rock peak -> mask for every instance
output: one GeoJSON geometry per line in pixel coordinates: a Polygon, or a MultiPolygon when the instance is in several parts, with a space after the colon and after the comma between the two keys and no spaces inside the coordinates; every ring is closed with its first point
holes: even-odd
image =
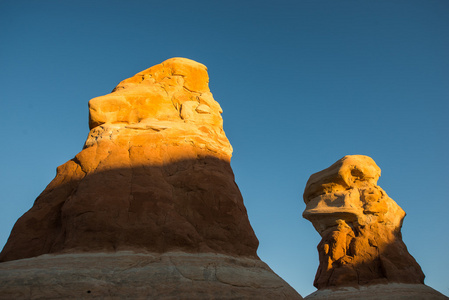
{"type": "Polygon", "coordinates": [[[182,82],[175,82],[190,91],[202,93],[205,92],[209,92],[209,86],[208,88],[209,79],[206,66],[195,61],[185,58],[175,57],[140,72],[130,78],[122,81],[112,92],[127,88],[131,88],[140,85],[151,85],[155,83],[158,83],[162,85],[173,84],[173,77],[177,78],[177,76],[182,77],[182,82]]]}
{"type": "Polygon", "coordinates": [[[92,146],[104,138],[114,138],[118,129],[123,134],[128,131],[135,131],[158,132],[162,135],[178,132],[178,138],[191,142],[194,135],[197,143],[200,147],[206,147],[221,159],[225,159],[229,161],[232,154],[232,148],[223,130],[222,109],[209,90],[207,68],[203,65],[192,60],[181,58],[173,58],[145,70],[119,83],[112,93],[89,100],[89,124],[91,131],[85,144],[85,148],[92,146]]]}

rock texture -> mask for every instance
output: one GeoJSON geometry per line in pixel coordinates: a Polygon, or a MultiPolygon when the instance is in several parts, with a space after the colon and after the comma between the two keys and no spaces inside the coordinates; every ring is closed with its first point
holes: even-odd
{"type": "MultiPolygon", "coordinates": [[[[312,175],[307,183],[304,194],[304,200],[307,206],[302,216],[311,222],[322,238],[318,246],[320,264],[313,284],[320,290],[315,294],[310,295],[311,299],[317,299],[321,296],[326,299],[326,292],[319,291],[344,287],[360,287],[371,285],[383,285],[391,283],[413,284],[414,289],[434,289],[424,286],[424,275],[419,265],[409,253],[402,239],[401,232],[402,223],[405,213],[377,184],[382,171],[370,157],[359,155],[353,155],[344,157],[328,168],[312,175]]],[[[338,299],[349,299],[349,294],[342,293],[342,298],[332,295],[338,299]]],[[[356,294],[351,296],[362,298],[362,294],[356,294]]]]}
{"type": "Polygon", "coordinates": [[[353,287],[343,287],[336,289],[321,289],[307,296],[305,299],[312,300],[378,300],[441,300],[448,299],[447,297],[435,290],[423,284],[388,283],[390,284],[378,284],[353,287]]]}
{"type": "MultiPolygon", "coordinates": [[[[118,251],[129,251],[155,256],[170,252],[198,254],[218,254],[230,257],[249,259],[268,272],[256,255],[258,241],[250,225],[241,194],[235,182],[230,163],[232,148],[223,131],[220,105],[213,98],[208,86],[208,74],[205,66],[187,59],[173,58],[139,73],[121,82],[110,94],[92,99],[89,103],[89,119],[90,131],[82,151],[71,160],[58,168],[56,177],[36,200],[32,208],[17,221],[0,256],[0,261],[4,262],[34,257],[45,254],[90,253],[114,253],[118,251]]],[[[279,298],[285,296],[279,286],[292,289],[272,272],[273,278],[279,298]]],[[[165,278],[174,272],[170,265],[164,265],[161,277],[165,278]]],[[[262,276],[259,282],[250,285],[265,285],[267,278],[262,276]]],[[[197,285],[191,290],[202,293],[202,286],[197,285]]],[[[199,268],[209,268],[209,263],[206,259],[199,268]]],[[[148,280],[160,281],[154,273],[148,280]]],[[[94,270],[92,280],[97,280],[98,271],[94,270]]],[[[73,267],[68,260],[64,265],[73,267]]],[[[300,298],[296,291],[293,297],[300,298]]],[[[246,298],[246,294],[242,292],[241,297],[246,298]]],[[[237,281],[245,280],[236,276],[237,281]]]]}
{"type": "Polygon", "coordinates": [[[49,253],[106,251],[125,250],[163,252],[177,250],[192,252],[210,252],[256,257],[257,239],[249,223],[241,194],[235,183],[230,164],[232,149],[223,131],[220,105],[213,99],[208,87],[208,75],[205,66],[187,59],[175,58],[141,72],[119,84],[111,94],[92,99],[89,103],[89,123],[91,129],[83,150],[72,159],[58,168],[56,177],[36,200],[32,208],[18,220],[0,257],[1,262],[49,253]]]}
{"type": "Polygon", "coordinates": [[[170,252],[162,254],[149,254],[126,252],[114,253],[90,253],[47,255],[0,264],[0,299],[166,299],[303,299],[264,263],[258,259],[209,253],[191,254],[180,252],[170,252]]]}

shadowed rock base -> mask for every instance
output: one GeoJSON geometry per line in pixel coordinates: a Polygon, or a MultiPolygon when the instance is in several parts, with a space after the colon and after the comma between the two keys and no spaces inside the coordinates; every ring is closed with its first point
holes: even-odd
{"type": "Polygon", "coordinates": [[[118,299],[303,299],[300,295],[259,259],[236,257],[212,253],[190,254],[178,252],[170,252],[162,254],[150,253],[145,254],[124,251],[115,253],[90,253],[47,255],[26,259],[17,260],[0,264],[0,299],[93,299],[97,298],[118,299]]]}
{"type": "Polygon", "coordinates": [[[449,299],[449,298],[428,286],[420,284],[389,283],[391,284],[382,284],[366,286],[360,286],[356,288],[352,287],[344,287],[336,289],[321,289],[304,298],[304,299],[315,300],[319,300],[323,299],[330,300],[357,300],[361,299],[368,300],[412,300],[428,300],[449,299]]]}

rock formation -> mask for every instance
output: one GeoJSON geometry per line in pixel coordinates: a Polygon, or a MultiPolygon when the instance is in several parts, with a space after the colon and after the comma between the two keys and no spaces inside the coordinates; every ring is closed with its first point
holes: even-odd
{"type": "Polygon", "coordinates": [[[424,275],[419,265],[409,253],[402,239],[401,228],[405,213],[377,184],[382,171],[370,157],[360,155],[344,156],[328,168],[312,175],[308,181],[303,195],[306,206],[303,216],[311,222],[322,238],[318,248],[320,262],[314,284],[320,290],[306,298],[315,299],[402,299],[402,297],[417,299],[436,299],[442,295],[424,284],[424,275]]]}
{"type": "Polygon", "coordinates": [[[89,103],[89,118],[90,132],[82,151],[71,160],[57,168],[57,175],[37,199],[32,208],[17,221],[0,256],[0,276],[3,284],[0,288],[4,295],[17,296],[14,292],[36,293],[45,296],[76,297],[76,294],[64,294],[70,289],[101,296],[129,295],[129,289],[137,289],[137,296],[156,297],[161,299],[204,298],[256,298],[262,295],[292,299],[302,299],[293,289],[269,269],[257,256],[258,241],[250,225],[240,192],[235,182],[230,163],[232,148],[223,131],[220,105],[213,98],[209,90],[207,68],[203,65],[184,58],[173,58],[139,73],[121,82],[110,94],[92,99],[89,103]],[[26,290],[22,277],[28,272],[34,281],[46,282],[46,292],[35,286],[26,290]],[[46,267],[49,274],[36,275],[30,265],[37,269],[46,267]],[[142,286],[142,276],[146,277],[147,286],[142,286]],[[75,278],[91,278],[81,282],[75,278]],[[48,283],[45,276],[54,278],[48,283]],[[64,266],[65,272],[61,272],[59,266],[64,266]]]}

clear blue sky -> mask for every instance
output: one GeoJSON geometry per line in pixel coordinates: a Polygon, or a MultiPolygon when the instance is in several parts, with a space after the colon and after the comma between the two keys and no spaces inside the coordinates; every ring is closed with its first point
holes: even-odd
{"type": "Polygon", "coordinates": [[[448,269],[449,154],[449,0],[323,1],[318,0],[288,1],[6,1],[0,1],[0,101],[1,105],[0,190],[0,247],[4,245],[15,221],[32,206],[34,199],[54,177],[56,168],[80,151],[88,133],[88,99],[111,92],[118,82],[171,57],[186,57],[205,64],[209,70],[211,92],[222,107],[225,131],[234,148],[232,164],[253,227],[260,241],[259,255],[274,270],[304,296],[314,291],[312,284],[318,264],[317,246],[320,237],[311,224],[300,216],[305,207],[302,194],[308,177],[348,154],[364,154],[372,157],[383,170],[379,184],[407,213],[402,231],[405,243],[426,274],[426,283],[449,296],[448,269]]]}

